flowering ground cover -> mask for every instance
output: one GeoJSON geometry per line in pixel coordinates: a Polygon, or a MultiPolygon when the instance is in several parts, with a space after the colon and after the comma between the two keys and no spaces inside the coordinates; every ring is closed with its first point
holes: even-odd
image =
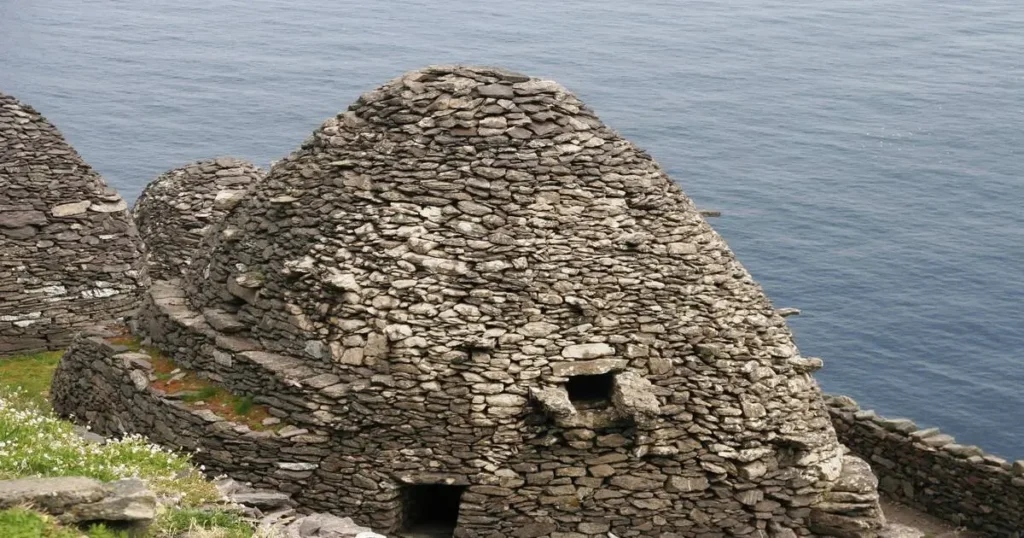
{"type": "MultiPolygon", "coordinates": [[[[173,500],[173,508],[164,510],[149,529],[147,538],[173,538],[186,535],[214,538],[251,538],[254,532],[252,525],[234,513],[209,508],[209,504],[219,501],[220,497],[216,489],[191,462],[188,454],[179,454],[150,443],[139,435],[99,443],[87,441],[76,433],[73,424],[54,415],[47,401],[50,380],[60,357],[60,352],[27,356],[3,358],[0,362],[0,480],[35,477],[82,476],[105,481],[134,477],[142,479],[159,495],[173,500]]],[[[85,529],[60,528],[52,519],[25,508],[0,510],[0,536],[7,538],[73,538],[85,535],[91,538],[120,538],[122,534],[100,527],[85,529]]]]}

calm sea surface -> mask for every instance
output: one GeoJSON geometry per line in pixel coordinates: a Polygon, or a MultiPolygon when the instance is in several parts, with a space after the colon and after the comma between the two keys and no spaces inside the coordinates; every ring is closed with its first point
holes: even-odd
{"type": "Polygon", "coordinates": [[[63,130],[77,150],[131,201],[156,174],[196,159],[229,153],[265,165],[291,151],[326,118],[347,107],[360,94],[408,70],[432,63],[492,64],[558,80],[579,94],[608,122],[654,155],[700,206],[725,212],[713,223],[779,306],[798,307],[805,313],[791,322],[803,354],[826,359],[818,378],[827,391],[845,393],[884,414],[906,416],[1007,457],[1024,459],[1024,4],[1019,0],[683,0],[634,2],[602,0],[487,2],[477,0],[360,2],[292,0],[0,0],[0,89],[37,107],[63,130]]]}

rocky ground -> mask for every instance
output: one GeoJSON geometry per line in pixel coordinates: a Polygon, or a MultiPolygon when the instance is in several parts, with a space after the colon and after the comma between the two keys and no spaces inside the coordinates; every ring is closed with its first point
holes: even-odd
{"type": "MultiPolygon", "coordinates": [[[[964,529],[959,529],[950,524],[936,517],[907,506],[890,501],[883,497],[882,502],[883,510],[890,525],[901,525],[915,529],[921,533],[927,538],[982,538],[981,534],[964,529]]],[[[903,538],[904,535],[891,535],[891,538],[903,538]]],[[[908,534],[904,536],[908,538],[914,535],[908,534]]]]}

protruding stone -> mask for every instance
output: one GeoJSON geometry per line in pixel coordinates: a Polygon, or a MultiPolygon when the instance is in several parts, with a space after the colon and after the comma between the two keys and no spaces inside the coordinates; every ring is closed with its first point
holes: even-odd
{"type": "Polygon", "coordinates": [[[590,359],[612,355],[616,352],[613,347],[605,343],[592,343],[588,344],[577,344],[568,346],[562,349],[561,356],[573,359],[590,359]]]}
{"type": "Polygon", "coordinates": [[[565,377],[585,375],[598,375],[621,370],[628,366],[628,361],[624,359],[593,359],[589,360],[581,360],[569,362],[556,362],[551,364],[552,374],[559,377],[565,377]]]}
{"type": "Polygon", "coordinates": [[[54,206],[51,210],[51,214],[55,217],[66,217],[84,214],[89,208],[92,203],[88,199],[83,201],[73,202],[54,206]]]}

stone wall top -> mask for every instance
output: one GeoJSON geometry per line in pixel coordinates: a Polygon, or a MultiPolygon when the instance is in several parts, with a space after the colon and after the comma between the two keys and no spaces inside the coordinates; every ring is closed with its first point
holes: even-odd
{"type": "Polygon", "coordinates": [[[827,396],[829,410],[841,441],[855,453],[869,462],[880,479],[880,489],[896,500],[924,510],[958,525],[964,525],[992,536],[1018,538],[1024,530],[1024,461],[1009,462],[1000,457],[985,453],[979,446],[957,444],[955,437],[943,433],[937,428],[921,428],[911,420],[903,418],[885,418],[870,410],[862,410],[853,399],[845,396],[827,396]]]}

